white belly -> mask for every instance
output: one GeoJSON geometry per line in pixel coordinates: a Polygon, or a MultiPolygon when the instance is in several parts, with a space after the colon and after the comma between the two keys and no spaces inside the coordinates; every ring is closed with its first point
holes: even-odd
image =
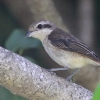
{"type": "Polygon", "coordinates": [[[42,43],[46,51],[52,59],[60,65],[64,67],[75,68],[77,68],[85,66],[87,63],[86,62],[86,58],[85,57],[81,57],[80,55],[73,52],[66,51],[53,46],[50,42],[51,41],[47,41],[46,38],[43,43],[42,43]]]}

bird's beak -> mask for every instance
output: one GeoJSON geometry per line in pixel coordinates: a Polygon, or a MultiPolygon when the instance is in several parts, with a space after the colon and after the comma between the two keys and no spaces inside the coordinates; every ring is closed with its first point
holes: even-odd
{"type": "Polygon", "coordinates": [[[31,32],[28,32],[25,37],[25,38],[30,37],[31,37],[31,32]]]}
{"type": "Polygon", "coordinates": [[[38,30],[34,30],[33,32],[28,31],[28,32],[25,37],[25,38],[30,37],[31,37],[36,34],[34,33],[38,30]]]}

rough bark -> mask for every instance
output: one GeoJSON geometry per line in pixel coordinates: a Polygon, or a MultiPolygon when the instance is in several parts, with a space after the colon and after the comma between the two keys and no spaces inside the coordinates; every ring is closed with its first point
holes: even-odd
{"type": "Polygon", "coordinates": [[[90,100],[92,97],[92,93],[88,90],[79,85],[78,85],[74,83],[69,82],[64,79],[61,78],[52,73],[51,73],[44,69],[40,67],[39,66],[32,63],[26,59],[16,54],[1,47],[0,48],[0,85],[5,87],[11,91],[13,93],[27,98],[30,100],[90,100]]]}

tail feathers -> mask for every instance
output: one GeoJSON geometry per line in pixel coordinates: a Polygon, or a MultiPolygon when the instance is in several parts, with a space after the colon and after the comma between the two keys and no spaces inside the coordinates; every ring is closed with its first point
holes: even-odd
{"type": "Polygon", "coordinates": [[[100,62],[99,61],[95,61],[90,59],[86,60],[89,61],[87,62],[95,66],[100,66],[100,62]]]}

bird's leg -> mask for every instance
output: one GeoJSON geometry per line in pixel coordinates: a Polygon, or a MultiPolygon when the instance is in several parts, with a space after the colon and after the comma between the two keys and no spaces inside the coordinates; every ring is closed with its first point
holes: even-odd
{"type": "Polygon", "coordinates": [[[61,68],[56,68],[46,69],[53,74],[57,74],[53,72],[55,71],[66,70],[70,67],[65,67],[61,68]]]}
{"type": "Polygon", "coordinates": [[[68,82],[69,81],[72,81],[72,77],[80,70],[80,68],[76,68],[78,69],[75,69],[71,75],[67,77],[68,82]]]}
{"type": "Polygon", "coordinates": [[[68,69],[68,67],[65,67],[61,68],[54,68],[48,69],[46,70],[53,72],[51,71],[55,71],[66,70],[68,69]]]}

